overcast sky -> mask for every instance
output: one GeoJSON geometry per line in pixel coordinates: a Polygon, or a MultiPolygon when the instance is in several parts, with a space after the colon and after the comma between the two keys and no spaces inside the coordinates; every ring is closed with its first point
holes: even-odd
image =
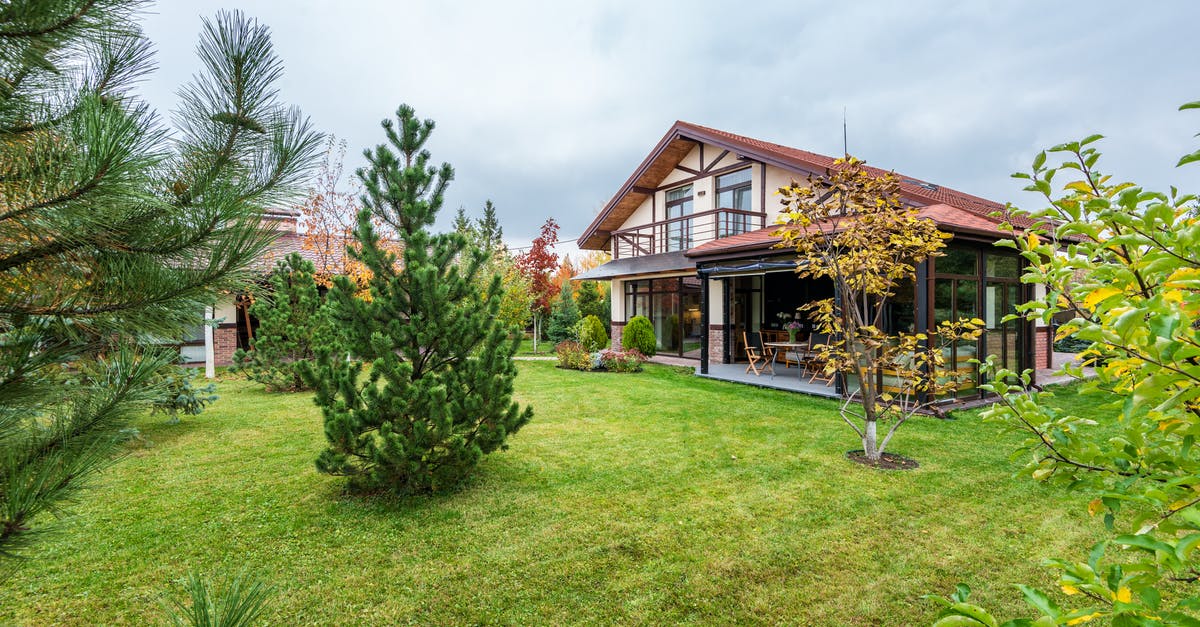
{"type": "Polygon", "coordinates": [[[795,2],[431,2],[260,0],[174,0],[159,3],[145,18],[146,33],[157,46],[159,69],[142,89],[160,112],[175,108],[175,91],[199,68],[194,49],[202,17],[236,6],[268,25],[287,70],[280,89],[285,100],[301,107],[318,128],[348,141],[347,171],[361,164],[361,149],[383,141],[378,123],[404,101],[438,125],[429,145],[435,160],[455,166],[442,227],[460,204],[476,215],[489,197],[496,203],[509,244],[526,245],[549,215],[561,222],[563,239],[575,238],[677,118],[824,154],[841,154],[843,109],[848,119],[850,152],[878,166],[1003,202],[1035,202],[1008,173],[1026,167],[1038,149],[1096,132],[1105,134],[1103,170],[1160,189],[1172,184],[1200,192],[1200,167],[1173,168],[1179,156],[1200,146],[1200,111],[1176,112],[1179,104],[1200,98],[1200,66],[1195,40],[1200,2],[1130,2],[795,2]]]}

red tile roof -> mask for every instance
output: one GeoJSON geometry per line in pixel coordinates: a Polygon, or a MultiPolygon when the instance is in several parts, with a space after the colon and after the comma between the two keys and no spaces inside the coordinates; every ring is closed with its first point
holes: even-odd
{"type": "MultiPolygon", "coordinates": [[[[801,169],[814,170],[818,173],[833,168],[836,158],[739,135],[716,129],[678,120],[675,125],[681,129],[715,136],[735,145],[739,145],[774,156],[788,164],[801,169]]],[[[900,179],[900,189],[904,195],[933,204],[942,203],[984,215],[1004,210],[1005,205],[1000,203],[903,175],[898,175],[900,179]]],[[[866,166],[867,171],[880,177],[888,172],[884,169],[866,166]]]]}
{"type": "MultiPolygon", "coordinates": [[[[614,211],[618,212],[616,223],[625,221],[635,208],[637,203],[621,203],[622,199],[633,192],[640,176],[658,160],[664,158],[662,148],[671,144],[674,138],[683,138],[717,145],[746,156],[787,170],[820,173],[834,167],[836,158],[760,140],[684,121],[676,121],[656,147],[642,163],[584,232],[580,239],[582,248],[602,248],[609,228],[610,216],[614,211]]],[[[986,219],[993,214],[1004,211],[1004,204],[900,174],[900,191],[908,199],[918,205],[932,205],[943,204],[966,211],[986,219]]],[[[1020,218],[1012,218],[1014,225],[1020,227],[1031,226],[1031,221],[1020,218]]],[[[888,171],[866,165],[868,171],[881,176],[888,171]]]]}
{"type": "MultiPolygon", "coordinates": [[[[940,203],[920,208],[917,216],[935,221],[946,232],[988,236],[998,239],[1011,237],[1011,233],[1000,230],[1001,219],[983,216],[976,213],[945,204],[940,203]]],[[[782,240],[776,235],[780,225],[775,225],[732,236],[714,240],[688,250],[687,257],[698,257],[739,252],[769,250],[782,240]]]]}

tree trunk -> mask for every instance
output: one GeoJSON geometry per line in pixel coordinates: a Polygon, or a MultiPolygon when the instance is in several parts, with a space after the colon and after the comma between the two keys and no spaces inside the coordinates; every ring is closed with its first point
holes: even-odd
{"type": "Polygon", "coordinates": [[[864,455],[868,460],[877,461],[881,458],[881,453],[877,447],[877,421],[873,420],[869,420],[865,422],[862,440],[864,451],[864,455]]]}
{"type": "Polygon", "coordinates": [[[540,315],[535,311],[533,318],[533,352],[538,354],[538,342],[540,334],[540,328],[539,324],[540,320],[540,315]]]}

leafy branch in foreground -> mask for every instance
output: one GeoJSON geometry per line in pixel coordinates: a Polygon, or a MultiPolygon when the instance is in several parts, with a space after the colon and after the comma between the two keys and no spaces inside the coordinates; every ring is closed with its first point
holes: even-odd
{"type": "MultiPolygon", "coordinates": [[[[1096,496],[1088,505],[1089,515],[1101,516],[1109,537],[1095,545],[1085,559],[1049,559],[1046,563],[1057,571],[1062,605],[1040,591],[1022,587],[1026,599],[1040,617],[1037,622],[1011,622],[1006,624],[1077,624],[1104,619],[1120,625],[1199,624],[1200,540],[1200,454],[1195,445],[1200,432],[1200,215],[1195,195],[1148,191],[1130,182],[1117,182],[1096,168],[1101,155],[1094,146],[1102,137],[1097,135],[1057,146],[1036,156],[1031,172],[1013,175],[1030,182],[1026,189],[1041,195],[1049,205],[1042,210],[1013,212],[1038,221],[1032,233],[1011,243],[1029,263],[1022,281],[1046,286],[1045,295],[1019,308],[1020,315],[1048,321],[1063,312],[1074,317],[1057,331],[1059,338],[1073,336],[1089,343],[1082,362],[1095,368],[1096,379],[1083,383],[1083,391],[1113,395],[1113,420],[1078,416],[1050,408],[1048,392],[1031,392],[1028,377],[989,366],[996,373],[990,388],[1001,400],[984,416],[1026,436],[1017,456],[1027,456],[1026,475],[1096,496]],[[1065,185],[1052,182],[1058,176],[1070,176],[1065,185]],[[1062,158],[1056,166],[1045,165],[1050,157],[1062,158]]],[[[947,625],[993,624],[957,610],[952,602],[945,610],[947,625]]],[[[1080,366],[1066,366],[1067,373],[1082,378],[1080,366]]]]}

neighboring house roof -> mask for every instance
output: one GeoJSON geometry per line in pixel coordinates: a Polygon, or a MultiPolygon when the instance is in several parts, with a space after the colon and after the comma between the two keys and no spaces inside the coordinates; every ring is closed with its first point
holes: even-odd
{"type": "MultiPolygon", "coordinates": [[[[699,142],[717,146],[730,151],[738,157],[771,165],[793,172],[819,174],[834,166],[836,158],[677,120],[579,238],[579,247],[585,249],[599,249],[604,247],[612,231],[619,229],[648,196],[699,142]]],[[[905,198],[918,204],[943,204],[985,217],[1005,209],[1005,205],[1000,203],[903,175],[899,175],[900,191],[905,198]]],[[[867,171],[881,176],[887,172],[883,169],[866,166],[867,171]]],[[[1014,220],[1016,226],[1029,226],[1023,220],[1014,220]]]]}
{"type": "MultiPolygon", "coordinates": [[[[934,220],[943,230],[953,233],[981,236],[992,239],[1010,238],[1013,234],[1000,228],[1002,221],[998,218],[982,215],[950,205],[940,203],[919,208],[918,217],[934,220]]],[[[734,253],[769,250],[783,240],[776,234],[781,227],[777,224],[760,229],[711,241],[688,250],[686,255],[692,259],[718,255],[727,255],[734,253]]],[[[852,216],[840,220],[851,220],[852,216]]]]}

